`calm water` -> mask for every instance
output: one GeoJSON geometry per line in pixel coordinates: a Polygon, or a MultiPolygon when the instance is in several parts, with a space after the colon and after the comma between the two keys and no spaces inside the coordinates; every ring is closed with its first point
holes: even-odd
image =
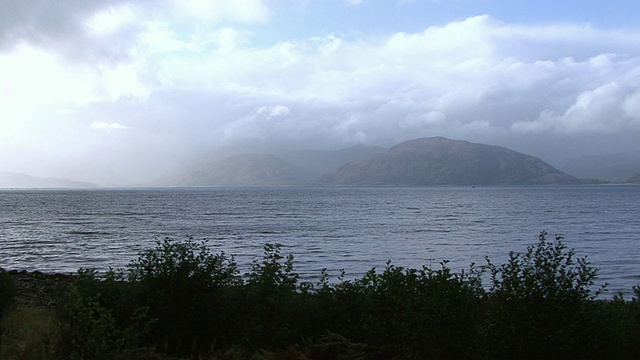
{"type": "Polygon", "coordinates": [[[163,237],[207,239],[213,250],[234,254],[244,271],[252,260],[259,258],[264,242],[279,242],[285,246],[285,252],[295,254],[298,272],[305,278],[314,278],[324,266],[334,275],[343,267],[350,277],[360,276],[372,267],[383,267],[387,259],[398,265],[416,267],[424,265],[435,267],[446,258],[456,272],[474,262],[483,264],[486,255],[498,264],[506,259],[510,250],[524,251],[527,245],[535,243],[540,230],[564,234],[567,244],[581,256],[587,255],[594,266],[600,269],[600,281],[611,283],[610,291],[629,291],[640,280],[640,186],[563,186],[558,187],[475,187],[373,188],[221,188],[94,190],[0,190],[0,267],[55,272],[72,272],[81,267],[123,267],[139,253],[163,237]]]}

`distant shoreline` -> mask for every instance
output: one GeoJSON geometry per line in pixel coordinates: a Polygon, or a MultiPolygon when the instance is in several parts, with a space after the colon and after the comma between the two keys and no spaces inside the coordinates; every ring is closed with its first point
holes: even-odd
{"type": "Polygon", "coordinates": [[[189,186],[108,186],[82,187],[38,187],[0,186],[0,191],[19,191],[26,190],[49,191],[65,190],[76,191],[115,190],[143,190],[180,189],[232,189],[236,188],[240,189],[263,188],[307,188],[311,187],[316,188],[401,188],[456,187],[460,188],[471,187],[477,188],[488,187],[571,187],[608,186],[640,186],[640,183],[623,182],[625,183],[613,182],[596,181],[592,182],[571,184],[467,184],[463,185],[455,184],[421,185],[326,185],[322,184],[316,185],[211,185],[189,186]]]}

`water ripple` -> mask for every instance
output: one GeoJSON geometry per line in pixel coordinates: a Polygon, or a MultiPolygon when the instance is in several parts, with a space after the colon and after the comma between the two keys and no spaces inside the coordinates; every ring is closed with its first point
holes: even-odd
{"type": "Polygon", "coordinates": [[[536,241],[540,230],[562,233],[567,244],[580,256],[587,255],[593,266],[600,269],[600,281],[611,283],[610,291],[627,291],[640,282],[640,222],[636,216],[640,211],[640,187],[570,186],[566,187],[477,187],[473,189],[448,187],[404,188],[273,188],[161,189],[75,191],[0,191],[0,267],[33,270],[70,272],[82,267],[108,268],[125,266],[140,253],[164,237],[206,239],[212,250],[234,255],[245,272],[252,261],[261,257],[264,242],[278,242],[284,244],[283,252],[295,254],[297,270],[303,278],[313,279],[324,266],[336,275],[343,267],[351,278],[361,275],[373,267],[383,268],[387,260],[407,267],[436,266],[446,258],[454,272],[466,268],[473,262],[482,264],[486,255],[496,263],[507,260],[509,250],[523,251],[536,241]]]}

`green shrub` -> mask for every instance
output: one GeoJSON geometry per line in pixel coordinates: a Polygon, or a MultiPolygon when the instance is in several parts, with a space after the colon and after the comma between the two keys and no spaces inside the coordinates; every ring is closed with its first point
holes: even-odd
{"type": "Polygon", "coordinates": [[[496,265],[487,260],[487,266],[454,273],[443,261],[439,269],[410,269],[389,264],[380,272],[372,269],[359,279],[345,280],[343,270],[335,283],[324,270],[318,283],[300,283],[292,255],[283,256],[280,244],[265,244],[263,258],[254,262],[244,277],[240,276],[234,259],[221,254],[212,254],[204,242],[164,240],[156,243],[156,247],[142,253],[123,270],[111,270],[104,274],[81,269],[60,314],[67,328],[68,348],[65,358],[86,359],[130,358],[128,354],[166,354],[183,358],[265,358],[272,359],[305,358],[432,359],[455,358],[636,358],[640,352],[640,287],[628,302],[620,296],[608,301],[597,300],[592,290],[597,273],[584,258],[579,258],[563,244],[559,236],[549,242],[543,231],[538,242],[522,254],[512,252],[506,264],[496,265]],[[481,282],[487,277],[490,281],[486,289],[481,282]]]}
{"type": "Polygon", "coordinates": [[[205,352],[215,343],[221,345],[228,344],[235,332],[234,316],[238,312],[232,300],[234,288],[242,284],[235,261],[224,254],[212,254],[204,242],[197,242],[190,238],[185,241],[179,242],[168,239],[157,242],[156,248],[144,252],[127,267],[127,279],[133,286],[133,301],[141,307],[148,309],[148,316],[155,321],[146,339],[146,344],[152,344],[172,355],[186,356],[205,352]]]}
{"type": "Polygon", "coordinates": [[[609,351],[609,358],[636,358],[640,357],[640,286],[635,286],[633,289],[634,294],[630,301],[626,301],[622,294],[615,295],[612,300],[595,302],[591,305],[598,311],[598,324],[603,330],[603,341],[610,344],[609,351]]]}
{"type": "Polygon", "coordinates": [[[561,358],[585,358],[602,356],[597,344],[602,345],[598,340],[600,332],[593,322],[592,313],[588,303],[594,299],[591,289],[598,272],[590,266],[586,258],[576,258],[573,250],[567,248],[562,242],[563,238],[559,235],[550,241],[546,239],[547,233],[541,232],[537,244],[528,247],[525,254],[511,252],[507,263],[497,266],[487,259],[491,282],[491,287],[489,291],[485,349],[492,358],[525,358],[538,359],[561,358]]]}
{"type": "Polygon", "coordinates": [[[246,280],[242,305],[246,312],[245,322],[247,341],[247,345],[257,349],[267,346],[281,347],[293,342],[301,340],[301,327],[303,327],[307,310],[305,306],[305,294],[298,291],[298,281],[299,275],[294,272],[293,255],[281,256],[281,244],[266,244],[263,249],[264,253],[262,261],[254,261],[251,267],[251,271],[245,274],[246,280]]]}
{"type": "MultiPolygon", "coordinates": [[[[7,309],[9,304],[11,303],[15,294],[15,286],[13,280],[7,272],[0,268],[0,324],[7,309]]],[[[2,344],[2,339],[0,336],[0,347],[2,344]]]]}
{"type": "Polygon", "coordinates": [[[93,269],[80,269],[65,301],[59,308],[60,317],[66,325],[67,351],[72,359],[111,359],[116,355],[128,349],[135,348],[139,345],[141,338],[147,331],[152,321],[147,314],[147,309],[132,300],[132,284],[124,281],[122,272],[111,270],[101,276],[93,269]]]}
{"type": "Polygon", "coordinates": [[[441,270],[433,270],[426,267],[420,270],[398,267],[388,263],[384,271],[378,273],[373,269],[366,273],[364,277],[351,282],[343,282],[333,287],[333,291],[321,295],[326,298],[332,296],[333,302],[324,300],[326,308],[321,313],[328,314],[335,322],[329,325],[331,331],[338,332],[353,341],[369,344],[369,351],[378,358],[408,357],[424,359],[450,357],[458,358],[469,357],[478,351],[476,342],[481,308],[481,296],[483,292],[478,272],[474,271],[454,275],[443,261],[441,270]]]}
{"type": "Polygon", "coordinates": [[[321,360],[332,360],[336,359],[353,360],[367,359],[367,345],[352,342],[338,334],[328,332],[313,341],[304,341],[303,345],[293,345],[283,350],[270,351],[260,350],[261,359],[268,360],[276,360],[295,359],[304,360],[308,359],[321,360]]]}
{"type": "Polygon", "coordinates": [[[281,255],[281,244],[274,244],[268,243],[263,246],[264,253],[262,262],[254,261],[251,266],[251,271],[244,275],[248,278],[247,284],[257,290],[265,294],[273,293],[278,290],[295,291],[298,283],[299,275],[294,272],[294,258],[292,254],[287,255],[286,257],[281,255]]]}
{"type": "Polygon", "coordinates": [[[5,310],[12,300],[15,294],[15,286],[11,277],[7,272],[0,268],[0,319],[2,319],[2,315],[5,310]]]}
{"type": "Polygon", "coordinates": [[[61,312],[70,329],[71,351],[77,358],[108,358],[115,354],[141,346],[156,348],[171,355],[184,356],[205,353],[214,343],[227,344],[234,328],[234,312],[228,308],[234,304],[227,299],[232,287],[242,284],[235,262],[221,254],[217,255],[211,254],[204,242],[196,242],[189,238],[181,243],[168,239],[156,242],[156,248],[145,251],[124,270],[111,270],[102,276],[93,270],[81,270],[73,284],[71,294],[61,312]]]}

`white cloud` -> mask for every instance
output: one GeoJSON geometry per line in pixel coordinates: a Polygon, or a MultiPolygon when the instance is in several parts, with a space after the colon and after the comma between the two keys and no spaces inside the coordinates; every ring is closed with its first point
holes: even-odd
{"type": "Polygon", "coordinates": [[[110,122],[97,121],[93,121],[91,124],[91,128],[95,130],[118,130],[129,129],[131,128],[127,126],[116,122],[108,123],[110,122]]]}
{"type": "Polygon", "coordinates": [[[594,133],[607,134],[632,130],[638,130],[638,103],[639,96],[637,92],[629,93],[635,89],[622,86],[615,82],[602,85],[592,90],[584,91],[577,96],[574,103],[559,114],[545,109],[535,121],[523,121],[514,123],[511,128],[515,131],[525,133],[551,131],[567,134],[594,133]]]}
{"type": "Polygon", "coordinates": [[[635,123],[640,123],[640,91],[636,91],[626,97],[622,104],[622,108],[625,115],[631,119],[635,123]]]}
{"type": "Polygon", "coordinates": [[[287,38],[266,45],[252,41],[274,12],[261,0],[188,2],[168,0],[152,6],[136,3],[115,2],[90,6],[78,1],[52,15],[49,29],[42,9],[29,28],[5,15],[0,21],[0,64],[0,141],[17,138],[36,153],[50,128],[60,129],[49,143],[70,144],[83,130],[94,134],[85,141],[95,141],[94,147],[148,148],[149,154],[160,148],[230,145],[234,141],[275,143],[300,147],[340,147],[359,142],[385,146],[413,137],[439,135],[479,141],[489,139],[515,143],[524,136],[560,136],[574,139],[583,135],[640,134],[640,32],[603,30],[581,25],[523,25],[504,23],[487,16],[478,16],[414,32],[398,32],[378,37],[337,33],[303,39],[287,38]],[[119,130],[132,127],[136,130],[106,137],[92,130],[119,130]],[[87,128],[86,118],[118,119],[118,122],[95,121],[87,128]]]}
{"type": "Polygon", "coordinates": [[[423,114],[410,114],[400,120],[400,126],[405,128],[409,128],[418,129],[435,125],[442,125],[446,123],[447,117],[443,112],[439,111],[430,111],[423,114]]]}
{"type": "Polygon", "coordinates": [[[290,114],[290,110],[287,106],[281,105],[276,105],[274,106],[266,106],[262,107],[257,110],[257,114],[266,114],[267,118],[267,120],[269,120],[276,117],[288,115],[290,114]]]}
{"type": "Polygon", "coordinates": [[[86,25],[90,30],[92,34],[101,35],[111,34],[117,31],[126,25],[135,22],[138,18],[131,6],[121,5],[123,6],[110,7],[93,15],[86,23],[86,25]]]}
{"type": "Polygon", "coordinates": [[[213,1],[207,0],[194,0],[188,1],[174,0],[174,5],[178,12],[182,15],[211,22],[230,21],[235,21],[243,23],[264,22],[268,20],[270,16],[270,11],[268,6],[261,0],[217,0],[213,1]]]}
{"type": "MultiPolygon", "coordinates": [[[[631,126],[627,113],[634,113],[637,102],[628,92],[637,85],[640,59],[636,46],[640,46],[640,35],[625,35],[626,46],[619,41],[605,41],[606,37],[618,34],[577,26],[515,26],[501,23],[485,15],[431,28],[419,33],[397,33],[385,38],[368,38],[346,39],[336,34],[299,41],[288,41],[261,48],[252,48],[248,35],[228,26],[208,37],[179,37],[171,28],[166,28],[168,38],[179,39],[180,45],[173,50],[156,50],[140,54],[141,61],[154,64],[147,78],[162,77],[165,90],[188,89],[201,93],[216,104],[217,93],[234,96],[247,114],[259,108],[263,118],[257,114],[238,116],[233,120],[217,117],[205,120],[217,124],[231,138],[254,138],[292,142],[294,133],[302,144],[310,144],[322,133],[329,143],[351,141],[356,138],[377,139],[442,134],[453,136],[471,136],[475,133],[515,134],[552,132],[558,134],[607,133],[623,131],[631,126]],[[276,118],[278,108],[258,104],[274,101],[295,105],[297,112],[296,121],[287,120],[287,128],[278,127],[285,119],[267,125],[259,119],[276,118]],[[588,30],[580,40],[581,58],[568,57],[568,48],[584,29],[588,30]],[[607,42],[614,43],[621,54],[608,53],[607,42]],[[619,115],[627,118],[619,121],[611,118],[619,115]],[[511,50],[527,47],[525,52],[511,50]]],[[[165,105],[179,107],[179,103],[165,105]]],[[[203,126],[200,121],[192,126],[203,126]]]]}
{"type": "Polygon", "coordinates": [[[92,99],[90,88],[91,84],[89,80],[91,73],[82,68],[72,69],[53,54],[25,44],[19,47],[9,54],[0,54],[0,78],[3,85],[5,100],[12,106],[21,104],[36,107],[42,104],[49,104],[62,102],[85,103],[92,99]]]}

